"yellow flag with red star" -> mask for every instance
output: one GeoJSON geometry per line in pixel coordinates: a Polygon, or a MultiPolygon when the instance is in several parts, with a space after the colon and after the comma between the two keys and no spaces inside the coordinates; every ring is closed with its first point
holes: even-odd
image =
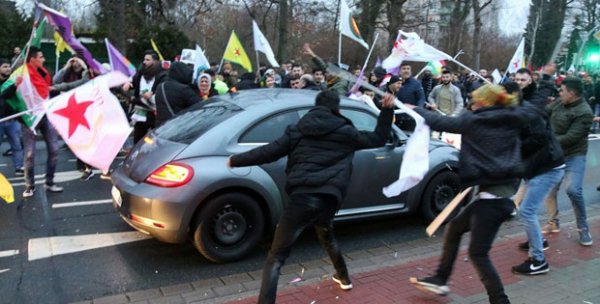
{"type": "Polygon", "coordinates": [[[252,72],[252,66],[251,62],[234,31],[233,30],[231,35],[224,54],[223,59],[240,65],[244,68],[249,72],[252,72]]]}

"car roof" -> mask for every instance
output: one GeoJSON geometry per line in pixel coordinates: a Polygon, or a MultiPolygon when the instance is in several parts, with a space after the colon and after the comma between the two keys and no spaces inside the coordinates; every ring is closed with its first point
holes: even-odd
{"type": "MultiPolygon", "coordinates": [[[[261,88],[257,89],[242,90],[235,93],[231,93],[224,95],[220,95],[216,98],[230,102],[245,110],[249,109],[268,108],[272,110],[277,109],[284,109],[289,107],[304,106],[302,105],[310,106],[314,105],[315,99],[317,95],[320,91],[313,90],[281,88],[267,89],[261,88]]],[[[354,100],[344,96],[340,96],[341,106],[348,105],[363,107],[367,109],[371,109],[362,102],[354,100]]]]}

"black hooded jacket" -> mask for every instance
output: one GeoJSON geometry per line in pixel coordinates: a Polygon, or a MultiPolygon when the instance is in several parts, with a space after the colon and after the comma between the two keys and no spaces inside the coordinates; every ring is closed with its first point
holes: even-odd
{"type": "Polygon", "coordinates": [[[200,96],[191,87],[193,71],[185,64],[180,62],[175,62],[170,67],[166,81],[158,86],[155,96],[156,108],[157,112],[156,125],[160,125],[182,110],[196,103],[201,101],[200,96]]]}
{"type": "Polygon", "coordinates": [[[324,106],[316,106],[310,111],[295,125],[288,126],[283,135],[272,143],[231,157],[231,165],[235,167],[256,165],[272,162],[287,155],[289,156],[286,169],[287,179],[286,190],[288,194],[301,193],[321,193],[334,195],[337,199],[338,207],[343,200],[352,172],[352,161],[355,150],[378,147],[384,145],[390,133],[393,113],[391,109],[383,109],[379,116],[376,128],[373,132],[359,131],[353,126],[350,120],[328,108],[324,106]]]}

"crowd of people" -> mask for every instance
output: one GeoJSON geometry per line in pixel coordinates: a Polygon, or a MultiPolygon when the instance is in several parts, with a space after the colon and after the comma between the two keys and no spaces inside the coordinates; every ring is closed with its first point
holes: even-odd
{"type": "MultiPolygon", "coordinates": [[[[231,63],[214,64],[208,69],[195,73],[192,65],[174,61],[166,70],[155,51],[147,50],[140,66],[130,82],[112,91],[119,99],[133,126],[133,144],[141,140],[148,131],[159,126],[181,111],[211,97],[241,90],[279,88],[319,90],[314,108],[273,143],[230,158],[228,166],[247,166],[269,162],[288,155],[288,193],[292,200],[279,222],[264,270],[259,303],[274,303],[279,271],[300,231],[315,225],[319,239],[331,257],[336,273],[333,278],[345,291],[352,288],[351,278],[333,234],[332,218],[342,202],[351,172],[353,150],[383,145],[392,123],[409,132],[415,129],[415,121],[407,114],[392,115],[392,104],[395,97],[425,118],[433,130],[461,134],[463,138],[459,157],[461,185],[477,187],[475,199],[448,223],[439,267],[432,277],[410,279],[416,286],[441,295],[449,293],[447,283],[451,275],[462,235],[471,230],[469,255],[487,291],[491,303],[510,303],[499,276],[489,257],[489,252],[501,224],[510,217],[516,206],[528,238],[519,248],[528,252],[528,259],[511,269],[515,274],[532,275],[547,273],[550,269],[543,252],[549,245],[543,234],[561,232],[556,197],[560,187],[565,188],[575,214],[580,246],[591,246],[593,242],[589,229],[582,189],[589,133],[597,131],[600,120],[600,79],[584,72],[557,73],[555,65],[550,63],[537,72],[522,68],[511,74],[501,72],[502,82],[496,85],[486,69],[481,69],[478,74],[454,72],[445,67],[439,76],[426,69],[415,75],[411,64],[405,62],[400,65],[398,74],[393,74],[378,66],[363,74],[360,66],[349,72],[368,85],[353,90],[354,81],[328,71],[328,63],[314,53],[309,44],[304,44],[303,51],[307,62],[291,61],[276,69],[262,65],[257,73],[239,74],[231,63]],[[381,110],[377,128],[372,132],[359,132],[339,112],[340,95],[378,106],[381,110]],[[544,201],[548,216],[544,227],[540,225],[537,214],[544,201]],[[375,94],[373,86],[387,93],[381,97],[375,94]]],[[[43,98],[50,97],[77,87],[96,76],[81,57],[73,56],[53,77],[44,66],[44,54],[40,49],[30,47],[24,63],[43,98]]],[[[0,123],[0,131],[9,141],[15,175],[24,175],[26,186],[23,197],[33,197],[35,189],[34,177],[35,133],[18,122],[18,118],[0,123]]],[[[59,135],[44,117],[37,126],[46,144],[48,156],[45,177],[46,190],[52,192],[64,191],[53,180],[56,167],[59,135]]],[[[3,101],[14,96],[18,83],[2,89],[0,115],[5,117],[15,112],[3,101]]],[[[8,79],[16,59],[0,59],[0,86],[8,79]]],[[[82,181],[91,179],[94,173],[89,165],[78,161],[82,181]]]]}

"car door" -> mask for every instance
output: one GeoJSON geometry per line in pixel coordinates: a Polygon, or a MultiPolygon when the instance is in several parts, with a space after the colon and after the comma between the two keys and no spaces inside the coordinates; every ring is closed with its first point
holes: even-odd
{"type": "MultiPolygon", "coordinates": [[[[359,150],[355,152],[353,163],[353,170],[351,180],[348,186],[346,198],[338,215],[350,215],[359,213],[380,212],[388,210],[399,209],[404,207],[403,195],[396,197],[388,198],[383,195],[382,189],[398,179],[404,151],[404,146],[398,143],[394,144],[390,139],[385,146],[376,148],[359,150]]],[[[354,108],[341,108],[341,114],[350,119],[358,130],[363,131],[373,131],[377,123],[377,117],[372,113],[362,109],[354,108]]],[[[398,129],[394,130],[397,137],[406,137],[398,129]]]]}

